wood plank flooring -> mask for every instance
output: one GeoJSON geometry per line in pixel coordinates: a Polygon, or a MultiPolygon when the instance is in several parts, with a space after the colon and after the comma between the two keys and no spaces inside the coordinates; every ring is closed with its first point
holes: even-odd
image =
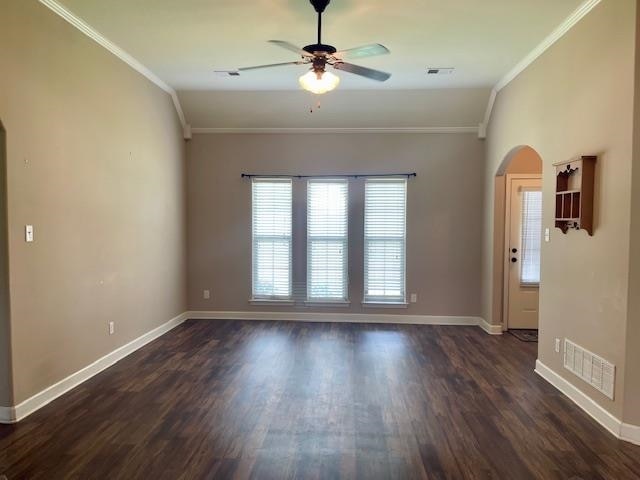
{"type": "Polygon", "coordinates": [[[383,479],[640,479],[640,448],[617,440],[533,372],[537,344],[523,343],[509,335],[494,338],[473,327],[405,326],[279,322],[188,321],[14,426],[0,426],[0,472],[10,479],[244,479],[335,479],[340,478],[383,479]]]}

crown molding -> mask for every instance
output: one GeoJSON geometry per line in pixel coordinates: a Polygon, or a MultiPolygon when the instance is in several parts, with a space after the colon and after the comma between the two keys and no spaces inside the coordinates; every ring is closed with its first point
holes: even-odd
{"type": "Polygon", "coordinates": [[[483,122],[480,126],[479,131],[479,138],[486,139],[487,134],[487,130],[491,117],[493,109],[498,92],[495,87],[491,90],[490,94],[484,117],[483,122]]]}
{"type": "Polygon", "coordinates": [[[40,3],[48,8],[90,38],[141,74],[157,86],[170,95],[181,125],[185,131],[187,126],[184,113],[175,90],[167,84],[140,62],[120,47],[112,42],[85,22],[55,0],[39,0],[40,3]]]}
{"type": "Polygon", "coordinates": [[[362,128],[290,128],[286,127],[272,128],[191,128],[192,134],[386,134],[393,133],[416,134],[478,134],[478,127],[474,126],[467,127],[384,127],[362,128]]]}
{"type": "Polygon", "coordinates": [[[594,9],[603,0],[584,0],[577,9],[573,12],[552,32],[526,56],[498,81],[491,93],[486,110],[482,131],[487,129],[490,121],[497,94],[509,84],[521,73],[525,70],[537,59],[559,40],[579,22],[584,17],[594,9]]]}
{"type": "Polygon", "coordinates": [[[388,128],[192,128],[188,125],[176,91],[131,55],[105,37],[55,0],[39,0],[39,2],[68,22],[90,38],[126,63],[170,95],[183,129],[183,135],[185,139],[190,139],[192,134],[255,133],[405,133],[477,133],[480,139],[484,139],[490,122],[497,94],[503,89],[562,37],[585,16],[595,8],[602,0],[586,0],[553,31],[511,70],[499,80],[492,90],[488,102],[483,121],[478,127],[410,127],[388,128]]]}

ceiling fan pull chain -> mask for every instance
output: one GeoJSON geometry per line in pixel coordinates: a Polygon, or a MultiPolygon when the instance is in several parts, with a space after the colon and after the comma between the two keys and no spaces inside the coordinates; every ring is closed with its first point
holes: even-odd
{"type": "Polygon", "coordinates": [[[313,106],[310,107],[310,113],[312,114],[315,112],[313,111],[321,109],[321,104],[320,100],[318,100],[316,105],[315,110],[313,106]]]}

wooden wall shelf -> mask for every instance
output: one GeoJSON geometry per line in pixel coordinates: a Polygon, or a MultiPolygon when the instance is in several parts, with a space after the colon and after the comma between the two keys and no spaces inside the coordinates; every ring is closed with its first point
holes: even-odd
{"type": "Polygon", "coordinates": [[[593,212],[595,177],[595,167],[597,160],[597,156],[582,156],[581,158],[573,161],[553,164],[556,170],[556,192],[555,215],[555,226],[560,229],[566,234],[569,229],[586,230],[591,237],[593,233],[593,212]]]}

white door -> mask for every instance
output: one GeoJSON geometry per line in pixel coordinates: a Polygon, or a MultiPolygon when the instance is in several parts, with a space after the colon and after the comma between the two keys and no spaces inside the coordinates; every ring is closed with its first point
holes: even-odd
{"type": "Polygon", "coordinates": [[[538,329],[538,322],[540,267],[540,257],[542,230],[542,203],[541,180],[539,176],[531,176],[524,179],[522,175],[516,176],[507,175],[507,199],[506,203],[505,242],[507,249],[505,260],[505,315],[507,329],[538,329]]]}

